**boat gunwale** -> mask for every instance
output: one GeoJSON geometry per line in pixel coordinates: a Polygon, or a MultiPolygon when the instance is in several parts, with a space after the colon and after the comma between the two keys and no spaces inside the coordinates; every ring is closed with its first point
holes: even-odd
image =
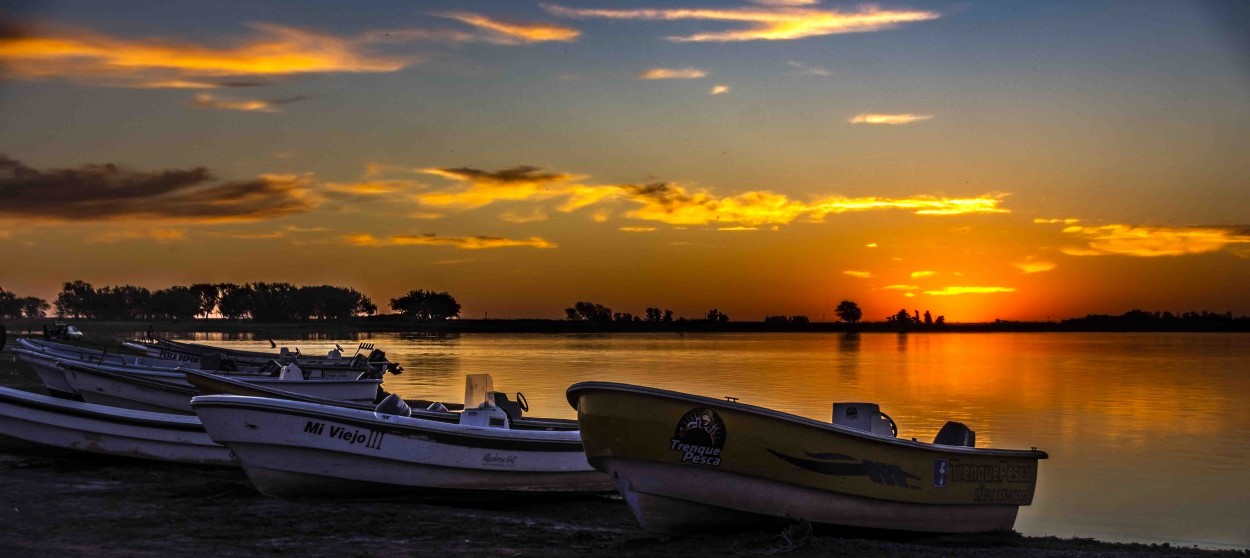
{"type": "MultiPolygon", "coordinates": [[[[128,409],[106,405],[63,399],[41,394],[0,386],[0,402],[22,408],[105,422],[160,429],[204,433],[201,421],[195,416],[128,409]]],[[[10,419],[31,420],[32,419],[7,415],[10,419]]],[[[61,427],[66,425],[54,424],[61,427]]]]}
{"type": "Polygon", "coordinates": [[[419,417],[407,417],[339,406],[262,397],[231,395],[202,395],[192,398],[191,405],[194,410],[209,407],[231,408],[300,416],[312,419],[341,422],[402,435],[414,434],[433,438],[442,443],[438,438],[459,438],[490,443],[490,446],[467,443],[451,443],[457,445],[492,449],[510,448],[515,445],[530,446],[521,449],[539,452],[561,452],[584,451],[579,430],[539,430],[467,426],[419,417]],[[380,413],[400,420],[387,421],[377,418],[380,413]]]}
{"type": "MultiPolygon", "coordinates": [[[[336,406],[365,411],[376,411],[376,405],[329,399],[282,390],[267,383],[259,384],[241,380],[236,377],[218,375],[194,369],[180,368],[189,383],[201,390],[207,385],[211,385],[213,389],[222,390],[224,393],[202,393],[202,395],[235,395],[283,399],[308,403],[336,406]],[[261,393],[265,395],[226,393],[221,384],[249,391],[261,393]]],[[[535,430],[558,431],[578,430],[577,420],[534,417],[521,417],[510,421],[513,430],[535,430]]],[[[443,422],[458,422],[460,414],[449,411],[433,411],[412,407],[410,417],[443,422]]]]}
{"type": "Polygon", "coordinates": [[[852,436],[868,441],[878,442],[924,450],[974,455],[1047,459],[1049,454],[1041,450],[1022,450],[942,445],[899,438],[887,438],[839,425],[737,401],[730,401],[658,388],[613,382],[589,381],[572,384],[566,391],[566,399],[573,408],[577,410],[581,392],[594,391],[612,391],[679,400],[705,406],[712,406],[816,428],[828,432],[852,436]]]}

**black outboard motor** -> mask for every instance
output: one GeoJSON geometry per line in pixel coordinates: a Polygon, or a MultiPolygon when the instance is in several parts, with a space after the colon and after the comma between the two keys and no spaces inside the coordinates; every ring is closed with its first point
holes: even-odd
{"type": "Polygon", "coordinates": [[[411,416],[411,407],[397,394],[390,394],[379,403],[375,408],[375,413],[402,416],[406,417],[411,416]]]}
{"type": "Polygon", "coordinates": [[[934,440],[934,444],[939,445],[975,447],[975,432],[962,423],[953,421],[948,421],[939,431],[934,440]]]}
{"type": "Polygon", "coordinates": [[[505,412],[510,420],[515,420],[522,417],[522,409],[518,402],[509,400],[507,394],[502,392],[493,392],[495,406],[505,412]]]}

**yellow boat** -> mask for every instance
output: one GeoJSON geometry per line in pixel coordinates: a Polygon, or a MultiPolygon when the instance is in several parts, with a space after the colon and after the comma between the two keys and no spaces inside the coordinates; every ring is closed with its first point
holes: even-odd
{"type": "Polygon", "coordinates": [[[566,398],[577,411],[583,445],[591,466],[611,475],[644,530],[675,535],[757,521],[763,516],[845,526],[934,533],[973,533],[1013,529],[1019,506],[1032,504],[1040,459],[1048,457],[1044,451],[975,448],[975,433],[960,423],[947,422],[933,444],[898,438],[895,423],[872,403],[834,403],[834,422],[828,423],[747,404],[634,385],[586,381],[569,387],[566,398]]]}

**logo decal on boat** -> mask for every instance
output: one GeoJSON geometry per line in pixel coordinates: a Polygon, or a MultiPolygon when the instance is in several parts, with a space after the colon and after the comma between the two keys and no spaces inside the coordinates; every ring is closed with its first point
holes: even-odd
{"type": "Polygon", "coordinates": [[[516,466],[518,457],[514,455],[509,456],[498,454],[486,453],[483,458],[481,463],[483,466],[502,467],[511,468],[516,466]]]}
{"type": "Polygon", "coordinates": [[[307,421],[302,432],[317,435],[324,435],[336,440],[346,441],[350,445],[361,444],[367,448],[379,450],[385,434],[384,432],[371,429],[365,430],[349,430],[344,426],[330,426],[327,430],[324,423],[313,421],[307,421]]]}
{"type": "Polygon", "coordinates": [[[711,409],[695,408],[684,414],[679,421],[670,444],[670,450],[682,454],[682,462],[715,467],[721,465],[721,454],[726,438],[726,431],[724,423],[717,413],[711,409]]]}
{"type": "Polygon", "coordinates": [[[938,458],[934,460],[933,481],[933,485],[936,487],[946,487],[949,471],[949,464],[947,460],[938,458]]]}
{"type": "Polygon", "coordinates": [[[917,485],[908,484],[909,480],[920,480],[919,477],[903,470],[898,465],[857,459],[847,455],[835,453],[812,453],[804,452],[807,458],[795,457],[784,454],[770,448],[768,451],[779,458],[797,467],[820,474],[834,476],[867,476],[874,483],[904,488],[919,489],[917,485]]]}

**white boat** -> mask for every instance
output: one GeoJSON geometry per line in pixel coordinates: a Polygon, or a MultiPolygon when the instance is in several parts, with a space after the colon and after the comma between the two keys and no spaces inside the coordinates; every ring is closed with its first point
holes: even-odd
{"type": "Polygon", "coordinates": [[[253,484],[265,495],[280,496],[414,492],[425,494],[492,495],[512,493],[547,494],[594,493],[613,491],[611,478],[590,468],[586,460],[575,421],[543,420],[535,430],[526,426],[525,420],[494,404],[488,375],[471,375],[465,410],[452,423],[409,416],[406,405],[385,409],[399,397],[388,398],[377,410],[352,408],[308,402],[232,395],[196,396],[191,403],[212,438],[233,450],[253,484]]]}
{"type": "MultiPolygon", "coordinates": [[[[64,360],[56,363],[71,390],[85,401],[134,409],[191,414],[190,399],[199,392],[186,381],[185,371],[154,372],[125,367],[111,366],[78,361],[64,360]]],[[[356,403],[373,403],[382,381],[378,379],[364,379],[304,378],[295,365],[286,365],[278,377],[261,377],[235,376],[240,380],[258,385],[279,386],[282,390],[318,398],[356,403]]]]}
{"type": "Polygon", "coordinates": [[[171,360],[123,353],[79,345],[74,345],[21,337],[18,341],[21,350],[49,359],[82,361],[92,363],[135,368],[153,372],[174,372],[181,367],[192,367],[215,373],[264,376],[277,374],[284,364],[296,364],[310,377],[335,378],[381,377],[381,373],[375,370],[362,357],[354,360],[342,359],[331,361],[323,359],[289,359],[284,363],[275,359],[262,362],[248,361],[242,362],[217,355],[207,356],[195,364],[183,364],[171,360]]]}
{"type": "Polygon", "coordinates": [[[375,348],[372,343],[361,343],[354,355],[345,357],[338,348],[327,352],[326,356],[305,355],[283,347],[276,353],[242,350],[161,339],[156,340],[124,341],[122,345],[157,359],[176,362],[180,365],[204,369],[216,367],[215,363],[221,360],[228,360],[241,365],[262,365],[274,360],[284,364],[298,362],[303,366],[368,368],[378,373],[387,372],[398,374],[402,372],[402,367],[387,360],[385,352],[375,348]],[[368,350],[368,354],[361,354],[361,350],[368,350]],[[204,365],[211,362],[212,366],[204,365]]]}
{"type": "Polygon", "coordinates": [[[76,452],[205,465],[236,465],[228,449],[213,442],[205,432],[196,417],[136,411],[68,400],[0,387],[0,449],[27,453],[55,453],[76,452]]]}

